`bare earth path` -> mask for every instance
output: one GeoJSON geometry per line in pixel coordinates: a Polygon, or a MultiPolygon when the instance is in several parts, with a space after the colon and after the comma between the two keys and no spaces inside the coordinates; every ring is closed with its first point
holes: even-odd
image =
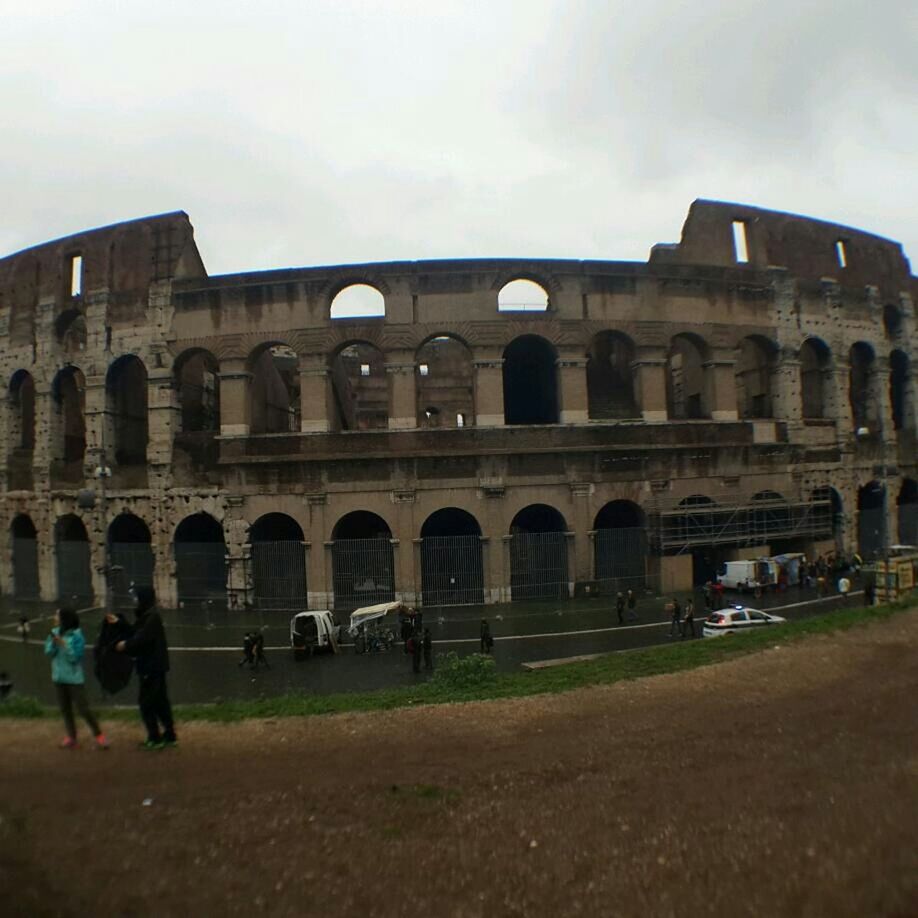
{"type": "Polygon", "coordinates": [[[3,915],[424,915],[469,916],[537,915],[918,916],[918,613],[694,672],[551,697],[365,715],[185,727],[180,749],[148,754],[135,749],[138,727],[117,726],[109,753],[57,752],[58,723],[0,721],[0,886],[3,915]]]}

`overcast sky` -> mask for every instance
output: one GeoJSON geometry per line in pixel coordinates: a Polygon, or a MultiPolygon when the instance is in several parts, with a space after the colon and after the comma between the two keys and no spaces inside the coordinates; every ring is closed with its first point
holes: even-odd
{"type": "Polygon", "coordinates": [[[101,224],[177,209],[188,211],[209,273],[374,260],[488,256],[532,256],[645,260],[653,243],[677,241],[688,205],[696,197],[738,201],[849,224],[899,240],[918,269],[918,1],[907,0],[736,0],[732,2],[479,0],[180,0],[0,0],[0,254],[101,224]]]}

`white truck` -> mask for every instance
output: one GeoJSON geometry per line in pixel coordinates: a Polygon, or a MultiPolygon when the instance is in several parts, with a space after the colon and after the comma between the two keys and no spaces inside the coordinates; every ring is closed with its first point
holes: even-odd
{"type": "Polygon", "coordinates": [[[777,564],[770,557],[761,559],[728,561],[723,563],[718,573],[718,581],[727,589],[749,592],[774,586],[777,581],[777,564]]]}
{"type": "Polygon", "coordinates": [[[296,614],[290,621],[290,641],[295,659],[304,659],[310,657],[314,651],[325,649],[337,654],[341,630],[329,609],[319,611],[304,611],[296,614]]]}

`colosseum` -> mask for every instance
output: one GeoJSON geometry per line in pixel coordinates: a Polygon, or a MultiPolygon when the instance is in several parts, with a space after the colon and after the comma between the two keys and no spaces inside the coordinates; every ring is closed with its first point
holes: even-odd
{"type": "Polygon", "coordinates": [[[879,553],[891,542],[918,543],[917,394],[913,360],[915,279],[900,244],[856,229],[742,205],[698,200],[691,206],[679,243],[654,245],[647,262],[502,259],[444,260],[297,268],[208,277],[183,211],[134,220],[41,244],[0,260],[0,326],[7,397],[0,423],[6,454],[2,467],[2,591],[21,599],[118,601],[132,583],[152,582],[165,605],[345,609],[394,598],[431,606],[566,597],[621,588],[680,589],[707,579],[720,561],[782,551],[879,553]]]}

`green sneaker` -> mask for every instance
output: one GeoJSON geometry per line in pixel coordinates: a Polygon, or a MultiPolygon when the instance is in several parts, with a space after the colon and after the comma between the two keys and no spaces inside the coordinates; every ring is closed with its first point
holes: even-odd
{"type": "Polygon", "coordinates": [[[178,748],[178,742],[176,738],[171,740],[163,740],[161,744],[161,748],[178,748]]]}
{"type": "Polygon", "coordinates": [[[162,741],[153,741],[149,739],[139,743],[139,749],[147,751],[161,750],[165,748],[165,743],[162,741]]]}

